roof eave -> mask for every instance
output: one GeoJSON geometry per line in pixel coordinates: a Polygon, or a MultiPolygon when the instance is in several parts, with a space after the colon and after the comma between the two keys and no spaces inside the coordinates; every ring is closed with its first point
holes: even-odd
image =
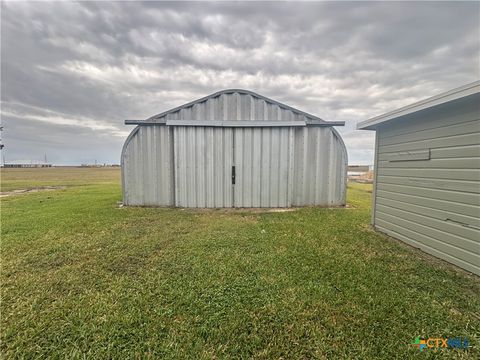
{"type": "Polygon", "coordinates": [[[165,120],[161,121],[155,120],[145,120],[124,120],[125,125],[171,125],[176,122],[180,122],[185,125],[196,126],[195,122],[198,122],[199,126],[209,126],[208,122],[211,122],[212,126],[218,126],[215,124],[219,122],[228,123],[233,126],[236,121],[242,127],[248,127],[249,123],[251,123],[252,127],[259,127],[263,123],[267,126],[272,126],[273,122],[275,126],[315,126],[322,127],[345,126],[345,121],[320,121],[314,120],[306,121],[288,121],[280,120],[276,121],[260,120],[257,121],[253,120],[222,120],[218,121],[210,120],[212,121],[189,120],[165,120]],[[285,122],[285,125],[281,124],[285,122]]]}
{"type": "Polygon", "coordinates": [[[374,130],[379,125],[388,121],[423,110],[436,106],[460,99],[467,96],[475,94],[480,92],[480,81],[476,81],[468,84],[440,94],[415,103],[406,106],[373,118],[364,121],[357,124],[357,129],[362,130],[374,130]]]}

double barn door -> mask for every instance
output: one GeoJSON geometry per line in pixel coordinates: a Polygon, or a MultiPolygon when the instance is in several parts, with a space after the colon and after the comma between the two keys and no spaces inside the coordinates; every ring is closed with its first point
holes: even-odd
{"type": "Polygon", "coordinates": [[[292,197],[294,128],[290,127],[223,127],[191,126],[175,126],[173,130],[175,205],[181,207],[213,208],[218,207],[290,207],[292,197]]]}

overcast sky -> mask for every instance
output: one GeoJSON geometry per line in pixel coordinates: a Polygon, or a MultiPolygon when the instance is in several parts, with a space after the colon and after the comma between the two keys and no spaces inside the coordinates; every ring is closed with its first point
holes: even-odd
{"type": "Polygon", "coordinates": [[[89,2],[75,3],[1,2],[1,89],[3,137],[7,162],[22,159],[43,160],[45,152],[53,164],[119,163],[121,146],[132,127],[123,125],[123,119],[142,119],[225,88],[241,88],[248,89],[328,120],[346,120],[347,126],[339,129],[347,145],[350,164],[368,164],[373,162],[373,132],[354,130],[357,122],[478,79],[479,75],[479,2],[412,2],[384,3],[374,2],[264,3],[242,2],[233,3],[89,2]]]}

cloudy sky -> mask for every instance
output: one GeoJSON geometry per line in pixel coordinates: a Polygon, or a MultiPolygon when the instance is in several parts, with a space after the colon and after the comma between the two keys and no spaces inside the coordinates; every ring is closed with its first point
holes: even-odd
{"type": "Polygon", "coordinates": [[[54,164],[104,163],[119,163],[121,146],[132,127],[123,125],[123,119],[142,119],[224,88],[242,88],[254,91],[328,120],[346,120],[347,126],[339,129],[348,147],[350,164],[367,164],[373,162],[373,133],[354,130],[357,122],[480,78],[479,69],[479,2],[388,2],[321,2],[315,3],[261,2],[180,3],[158,2],[91,2],[73,3],[1,2],[1,107],[6,160],[32,159],[42,160],[45,153],[54,164]]]}

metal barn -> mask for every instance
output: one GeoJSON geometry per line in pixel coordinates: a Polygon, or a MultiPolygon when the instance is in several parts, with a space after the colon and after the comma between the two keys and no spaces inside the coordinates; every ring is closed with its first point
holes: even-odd
{"type": "Polygon", "coordinates": [[[137,125],[126,140],[121,155],[124,204],[136,206],[166,206],[208,208],[241,207],[341,206],[345,204],[346,188],[347,150],[340,136],[333,126],[342,126],[345,122],[327,122],[319,118],[249,91],[234,89],[219,92],[143,120],[125,120],[126,125],[137,125]]]}
{"type": "Polygon", "coordinates": [[[422,250],[474,273],[480,276],[480,82],[475,82],[428,99],[357,124],[359,129],[375,130],[376,134],[372,223],[376,229],[422,250]]]}

